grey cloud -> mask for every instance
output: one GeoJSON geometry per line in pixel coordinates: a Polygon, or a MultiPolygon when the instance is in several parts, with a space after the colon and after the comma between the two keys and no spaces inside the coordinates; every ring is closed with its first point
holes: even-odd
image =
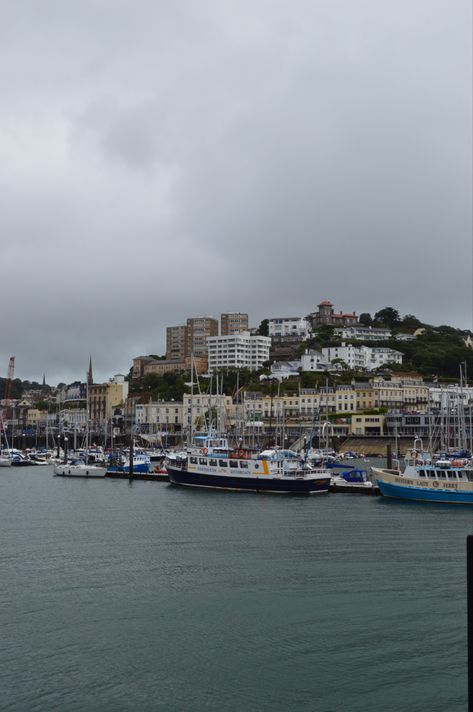
{"type": "Polygon", "coordinates": [[[3,272],[0,290],[8,305],[1,318],[0,373],[11,352],[17,355],[18,372],[25,378],[51,374],[51,380],[81,377],[92,352],[98,378],[128,369],[134,354],[163,351],[165,325],[183,322],[187,316],[229,310],[246,310],[256,325],[264,316],[306,314],[325,296],[345,310],[372,311],[389,304],[431,322],[472,328],[471,196],[471,7],[465,0],[386,3],[366,1],[237,2],[102,2],[12,4],[2,9],[0,68],[0,184],[3,204],[0,219],[3,272]]]}

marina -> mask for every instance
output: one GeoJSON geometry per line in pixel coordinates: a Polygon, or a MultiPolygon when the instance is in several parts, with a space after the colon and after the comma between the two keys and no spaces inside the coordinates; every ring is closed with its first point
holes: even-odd
{"type": "Polygon", "coordinates": [[[13,712],[36,707],[40,690],[41,709],[182,710],[273,712],[300,710],[367,712],[410,710],[462,712],[466,709],[465,538],[471,530],[471,510],[350,495],[289,498],[176,487],[144,481],[77,479],[53,477],[51,467],[4,468],[1,478],[0,521],[2,598],[9,603],[1,607],[0,677],[3,707],[13,712]]]}

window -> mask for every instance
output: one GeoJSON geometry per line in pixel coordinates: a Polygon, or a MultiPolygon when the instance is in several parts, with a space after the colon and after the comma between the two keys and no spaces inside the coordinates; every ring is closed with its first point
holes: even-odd
{"type": "Polygon", "coordinates": [[[198,463],[198,459],[195,457],[190,457],[190,463],[192,464],[196,464],[198,463]]]}
{"type": "Polygon", "coordinates": [[[248,463],[245,461],[240,461],[240,468],[243,469],[248,469],[248,463]]]}
{"type": "Polygon", "coordinates": [[[199,458],[199,464],[203,465],[207,465],[207,460],[208,459],[200,457],[202,458],[199,458]]]}
{"type": "Polygon", "coordinates": [[[217,460],[215,459],[210,459],[208,464],[211,466],[216,467],[217,465],[217,460]]]}
{"type": "Polygon", "coordinates": [[[238,461],[234,460],[230,460],[229,462],[230,468],[238,468],[238,461]]]}

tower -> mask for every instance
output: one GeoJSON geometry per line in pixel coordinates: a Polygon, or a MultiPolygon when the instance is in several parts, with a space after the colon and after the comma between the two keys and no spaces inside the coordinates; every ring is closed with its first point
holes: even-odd
{"type": "Polygon", "coordinates": [[[93,384],[93,379],[92,360],[90,355],[89,368],[87,374],[87,383],[89,386],[93,384]]]}

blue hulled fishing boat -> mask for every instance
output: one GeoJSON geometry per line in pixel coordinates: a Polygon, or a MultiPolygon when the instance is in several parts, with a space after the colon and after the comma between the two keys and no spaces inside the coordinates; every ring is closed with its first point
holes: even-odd
{"type": "Polygon", "coordinates": [[[414,447],[406,457],[405,471],[379,468],[372,468],[377,486],[383,496],[400,499],[449,504],[462,504],[473,505],[473,463],[470,457],[464,458],[452,458],[432,459],[429,454],[423,450],[422,443],[419,439],[414,443],[414,447]]]}

